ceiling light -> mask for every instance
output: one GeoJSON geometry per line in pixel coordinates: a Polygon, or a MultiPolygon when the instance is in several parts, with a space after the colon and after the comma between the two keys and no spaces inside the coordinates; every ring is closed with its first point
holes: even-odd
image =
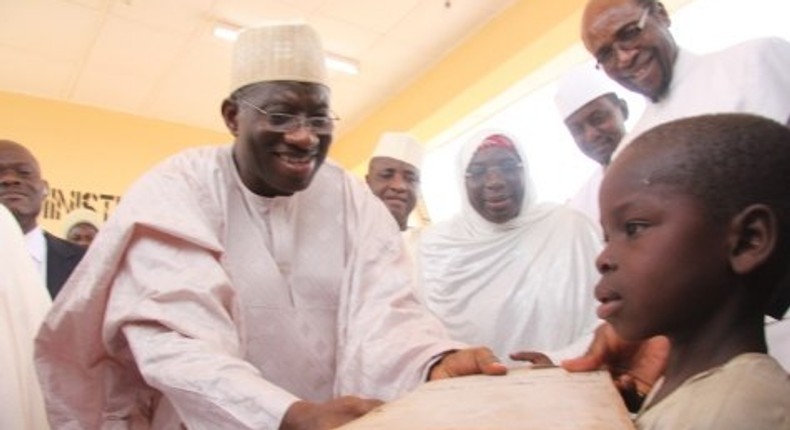
{"type": "MultiPolygon", "coordinates": [[[[357,61],[331,53],[325,53],[325,63],[328,68],[336,71],[352,75],[356,75],[359,74],[359,66],[357,61]]],[[[216,37],[228,41],[235,41],[242,29],[232,25],[219,23],[214,26],[212,33],[216,37]]]]}
{"type": "Polygon", "coordinates": [[[237,27],[225,24],[216,24],[214,27],[212,32],[215,37],[228,41],[235,41],[240,33],[241,29],[237,27]]]}
{"type": "Polygon", "coordinates": [[[327,67],[333,70],[344,73],[352,75],[359,75],[359,66],[357,61],[330,53],[325,53],[325,63],[327,67]]]}

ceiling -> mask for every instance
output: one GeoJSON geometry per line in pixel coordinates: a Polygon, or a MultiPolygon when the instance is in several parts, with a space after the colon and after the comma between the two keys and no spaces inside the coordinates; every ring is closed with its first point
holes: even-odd
{"type": "Polygon", "coordinates": [[[399,92],[497,14],[513,4],[516,0],[406,0],[386,1],[360,0],[0,0],[0,84],[0,90],[101,108],[219,131],[224,130],[218,111],[221,100],[228,93],[231,43],[213,36],[212,29],[218,23],[247,27],[273,21],[302,19],[312,24],[321,35],[326,51],[356,60],[361,68],[358,76],[330,72],[334,111],[340,116],[339,133],[363,120],[366,114],[399,92]]]}

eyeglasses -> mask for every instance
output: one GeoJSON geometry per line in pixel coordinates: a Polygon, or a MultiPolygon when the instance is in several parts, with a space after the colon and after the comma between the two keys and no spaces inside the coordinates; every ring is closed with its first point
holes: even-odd
{"type": "Polygon", "coordinates": [[[506,159],[492,165],[474,164],[470,164],[465,173],[465,179],[475,183],[482,183],[488,174],[495,169],[499,171],[501,175],[512,177],[523,171],[523,165],[520,161],[513,159],[506,159]]]}
{"type": "Polygon", "coordinates": [[[643,11],[638,20],[620,29],[616,34],[613,43],[598,50],[595,56],[596,60],[596,69],[607,68],[612,67],[615,59],[616,59],[615,50],[625,51],[636,48],[645,27],[647,19],[650,11],[650,7],[646,7],[643,11]]]}
{"type": "Polygon", "coordinates": [[[276,132],[285,133],[293,132],[302,127],[306,127],[312,132],[316,134],[323,135],[331,134],[334,128],[334,124],[339,118],[332,116],[306,116],[302,114],[294,114],[269,112],[243,99],[239,99],[239,102],[248,106],[254,109],[266,117],[269,129],[276,132]]]}

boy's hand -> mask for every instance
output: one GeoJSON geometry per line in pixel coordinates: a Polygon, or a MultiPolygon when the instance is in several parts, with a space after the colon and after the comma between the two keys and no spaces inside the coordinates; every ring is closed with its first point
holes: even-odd
{"type": "Polygon", "coordinates": [[[483,347],[475,347],[451,352],[447,354],[431,368],[428,379],[433,380],[475,374],[503,375],[507,373],[507,368],[494,355],[490,349],[483,347]]]}
{"type": "Polygon", "coordinates": [[[594,338],[587,352],[581,357],[563,361],[560,365],[568,371],[587,371],[601,369],[608,369],[612,375],[616,386],[622,390],[635,390],[641,396],[646,395],[652,386],[665,370],[670,348],[669,340],[663,336],[658,336],[642,342],[629,342],[618,336],[610,324],[604,323],[596,329],[594,338]]]}

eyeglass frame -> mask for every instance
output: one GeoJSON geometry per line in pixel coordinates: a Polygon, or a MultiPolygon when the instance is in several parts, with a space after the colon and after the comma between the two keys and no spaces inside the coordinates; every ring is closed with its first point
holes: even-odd
{"type": "Polygon", "coordinates": [[[513,176],[523,172],[523,161],[512,158],[503,160],[496,164],[488,166],[482,166],[479,172],[470,171],[472,164],[469,165],[464,173],[465,180],[478,184],[482,183],[491,170],[492,169],[496,168],[502,176],[513,176]]]}
{"type": "Polygon", "coordinates": [[[237,101],[247,106],[252,108],[267,118],[267,124],[270,130],[282,133],[288,133],[296,131],[300,128],[305,127],[313,133],[319,135],[330,135],[334,129],[334,122],[341,119],[334,114],[323,116],[307,116],[304,114],[294,114],[278,112],[269,112],[242,98],[238,98],[237,101]],[[327,129],[322,129],[310,123],[312,121],[326,121],[326,125],[327,129]],[[276,124],[271,121],[272,118],[281,118],[285,121],[281,124],[276,124]]]}
{"type": "Polygon", "coordinates": [[[622,51],[635,49],[643,34],[649,16],[651,11],[652,7],[648,5],[644,9],[633,28],[637,32],[631,32],[631,26],[635,23],[631,22],[622,27],[616,32],[614,41],[603,49],[599,49],[595,57],[596,62],[595,67],[598,70],[607,68],[606,64],[611,62],[615,57],[614,55],[616,50],[622,51]],[[625,33],[631,33],[626,37],[624,37],[624,30],[630,30],[625,33]],[[602,50],[607,52],[601,53],[602,50]]]}

